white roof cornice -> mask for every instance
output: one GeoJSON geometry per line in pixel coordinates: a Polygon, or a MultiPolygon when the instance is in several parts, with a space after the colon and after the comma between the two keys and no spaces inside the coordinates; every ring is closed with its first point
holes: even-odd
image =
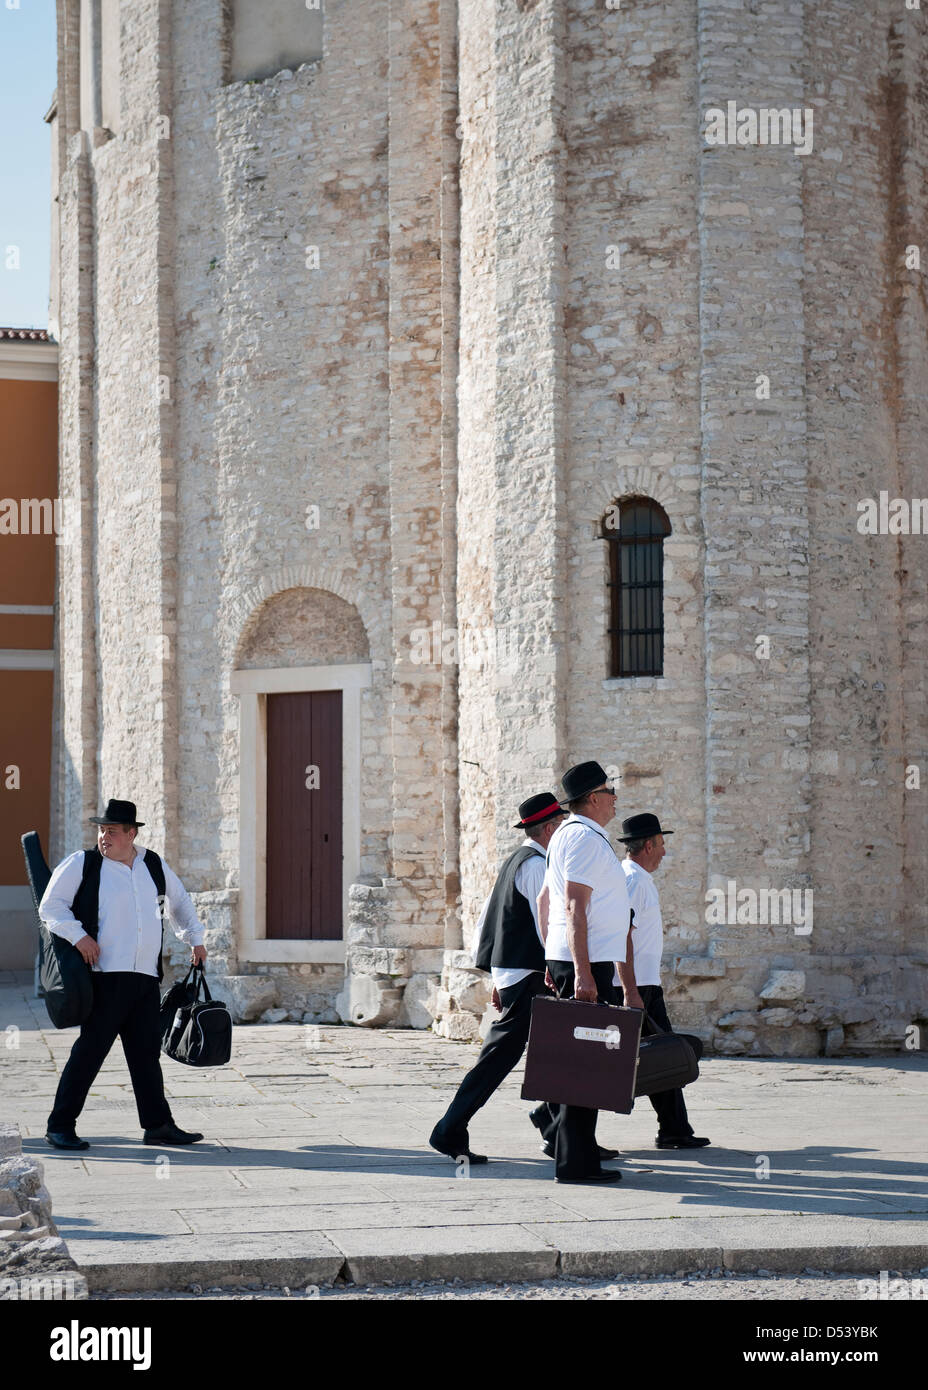
{"type": "Polygon", "coordinates": [[[0,379],[54,381],[58,380],[58,344],[16,341],[0,339],[0,379]]]}

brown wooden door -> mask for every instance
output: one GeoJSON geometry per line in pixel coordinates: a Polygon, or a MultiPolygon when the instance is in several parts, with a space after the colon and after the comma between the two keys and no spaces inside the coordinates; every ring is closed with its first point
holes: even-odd
{"type": "Polygon", "coordinates": [[[342,692],[336,691],[267,695],[267,834],[266,933],[268,939],[342,939],[342,692]]]}

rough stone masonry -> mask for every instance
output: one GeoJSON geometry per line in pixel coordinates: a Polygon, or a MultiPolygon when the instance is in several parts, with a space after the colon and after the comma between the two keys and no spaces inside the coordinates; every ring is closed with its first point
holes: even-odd
{"type": "Polygon", "coordinates": [[[145,833],[198,895],[218,988],[239,1016],[433,1027],[448,1037],[475,1037],[488,994],[466,951],[521,799],[592,756],[617,775],[619,817],[650,809],[676,831],[659,879],[666,926],[665,982],[674,1020],[721,1053],[817,1054],[921,1047],[926,1035],[928,542],[921,536],[860,534],[857,503],[882,491],[911,500],[926,490],[928,103],[925,14],[892,0],[760,6],[711,0],[466,0],[329,0],[319,29],[301,31],[299,6],[266,0],[280,69],[231,80],[244,0],[127,0],[95,49],[76,0],[59,0],[59,88],[53,130],[59,154],[61,493],[80,505],[80,533],[60,549],[55,856],[80,846],[103,797],[132,796],[144,810],[145,833]],[[267,711],[275,692],[342,691],[343,899],[316,936],[279,936],[267,910],[268,803],[280,774],[268,745],[267,711]],[[637,496],[665,511],[662,674],[618,677],[610,670],[607,510],[637,496]],[[811,148],[706,142],[705,113],[728,106],[812,111],[811,148]],[[707,894],[732,882],[755,893],[814,892],[814,925],[706,919],[707,894]],[[414,661],[436,623],[442,640],[414,661]]]}

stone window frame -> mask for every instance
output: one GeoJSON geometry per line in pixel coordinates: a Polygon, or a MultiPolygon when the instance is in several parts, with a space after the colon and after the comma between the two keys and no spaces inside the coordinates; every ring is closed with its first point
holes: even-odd
{"type": "MultiPolygon", "coordinates": [[[[604,683],[610,686],[623,686],[630,682],[661,682],[665,680],[664,661],[665,609],[663,572],[666,541],[673,535],[673,525],[668,511],[662,502],[642,492],[632,492],[612,501],[608,510],[618,509],[620,516],[635,507],[647,507],[653,524],[654,514],[664,529],[656,533],[652,531],[646,539],[650,541],[660,539],[659,562],[661,576],[658,584],[660,621],[658,630],[661,655],[659,670],[623,672],[614,668],[621,664],[620,645],[624,629],[621,614],[621,565],[622,545],[619,528],[607,528],[605,514],[600,520],[597,537],[607,542],[607,595],[606,612],[608,643],[607,648],[607,672],[604,683]]],[[[637,537],[624,544],[634,545],[637,537]]]]}
{"type": "Polygon", "coordinates": [[[361,692],[372,685],[372,664],[360,664],[233,670],[229,688],[240,700],[239,849],[240,871],[240,922],[238,954],[240,960],[269,964],[318,963],[344,963],[345,940],[267,940],[266,935],[266,783],[267,769],[266,698],[268,694],[341,690],[342,694],[343,860],[343,932],[347,925],[349,887],[361,874],[361,692]]]}

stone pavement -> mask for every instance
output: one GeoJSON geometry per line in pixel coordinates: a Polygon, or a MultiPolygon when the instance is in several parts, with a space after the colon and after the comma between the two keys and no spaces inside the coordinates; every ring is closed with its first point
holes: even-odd
{"type": "Polygon", "coordinates": [[[25,1148],[43,1159],[56,1224],[92,1288],[139,1290],[263,1281],[298,1287],[346,1278],[364,1284],[440,1278],[523,1280],[566,1274],[605,1276],[719,1268],[795,1272],[808,1268],[844,1271],[915,1270],[928,1265],[928,1060],[921,1054],[853,1060],[709,1058],[688,1094],[693,1123],[714,1145],[698,1152],[654,1150],[655,1119],[649,1102],[638,1102],[632,1116],[601,1115],[599,1141],[622,1150],[623,1183],[610,1188],[557,1185],[519,1095],[521,1073],[515,1072],[470,1127],[473,1148],[498,1158],[465,1174],[428,1148],[427,1136],[478,1049],[424,1032],[254,1024],[236,1028],[231,1065],[205,1073],[162,1059],[176,1122],[208,1136],[190,1150],[144,1148],[121,1048],[113,1050],[81,1117],[78,1130],[93,1146],[80,1157],[51,1150],[42,1138],[54,1088],[76,1030],[54,1031],[27,975],[0,972],[0,1117],[20,1124],[25,1148]]]}

